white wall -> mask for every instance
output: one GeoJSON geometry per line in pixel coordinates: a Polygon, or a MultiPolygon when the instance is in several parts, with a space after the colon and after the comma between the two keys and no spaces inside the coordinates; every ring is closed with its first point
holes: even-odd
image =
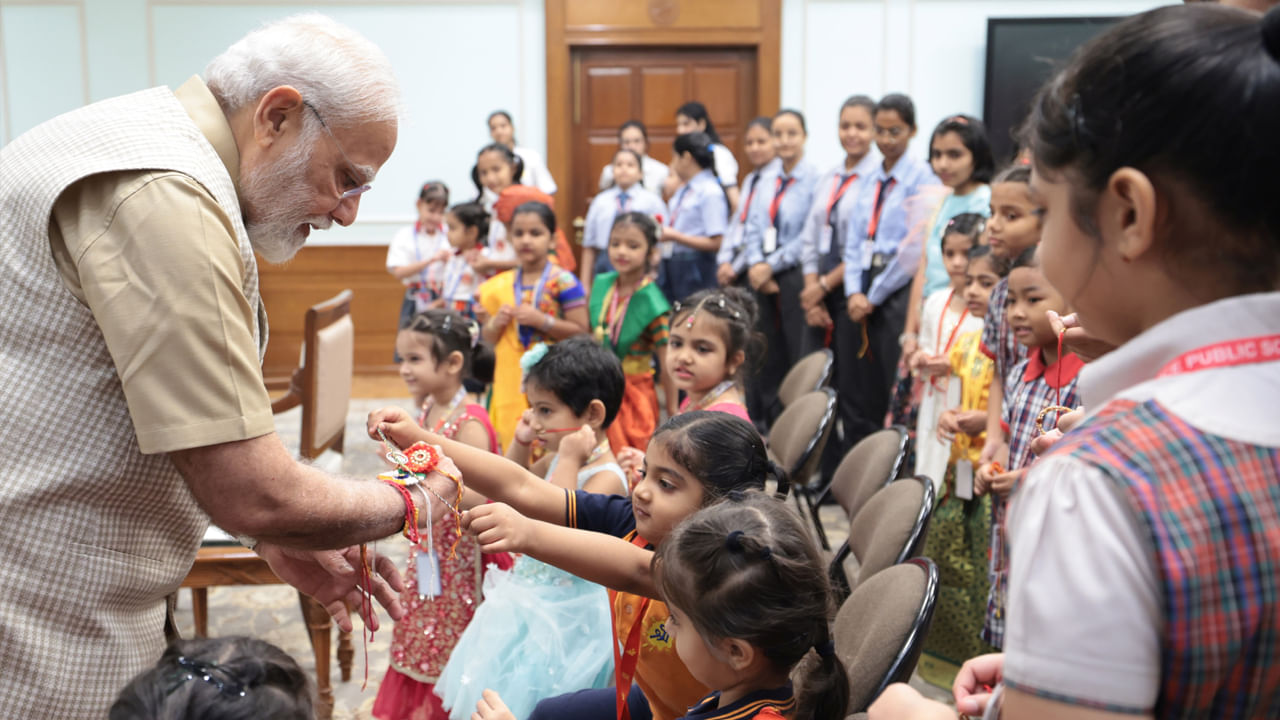
{"type": "MultiPolygon", "coordinates": [[[[267,5],[250,0],[0,0],[0,143],[8,141],[43,120],[89,102],[159,84],[175,86],[203,69],[208,60],[257,24],[293,13],[318,9],[364,32],[384,49],[397,68],[409,114],[395,153],[379,175],[375,191],[363,196],[357,225],[314,236],[311,243],[385,242],[399,225],[411,221],[416,191],[426,179],[444,179],[458,201],[474,193],[468,174],[477,149],[488,140],[485,118],[496,107],[514,114],[519,142],[545,152],[546,97],[544,7],[542,0],[276,0],[267,5]]],[[[908,92],[917,102],[918,124],[924,134],[943,116],[958,112],[981,115],[987,17],[1133,14],[1164,3],[1159,0],[783,0],[781,89],[782,105],[800,108],[810,118],[809,154],[820,166],[836,162],[841,152],[834,131],[839,104],[851,93],[878,96],[894,91],[908,92]]],[[[912,150],[924,157],[924,139],[912,150]]]]}
{"type": "Polygon", "coordinates": [[[996,17],[1092,16],[1129,15],[1167,4],[1172,0],[783,0],[781,103],[804,111],[811,131],[806,155],[820,166],[832,165],[843,155],[835,133],[839,107],[847,96],[858,93],[876,98],[891,92],[903,92],[915,99],[919,132],[911,151],[924,159],[929,132],[943,117],[961,112],[982,117],[987,18],[996,17]]]}
{"type": "Polygon", "coordinates": [[[161,84],[174,87],[203,70],[209,59],[261,23],[303,11],[319,10],[363,32],[384,49],[397,69],[408,114],[394,154],[378,175],[374,190],[363,196],[358,223],[314,236],[311,242],[340,244],[387,241],[397,227],[413,219],[416,193],[426,179],[444,179],[459,202],[475,196],[469,173],[477,149],[489,141],[485,119],[492,109],[503,108],[514,114],[519,142],[545,149],[545,40],[541,0],[333,0],[321,3],[278,0],[269,4],[237,0],[0,0],[0,142],[6,142],[46,119],[89,102],[161,84]]]}

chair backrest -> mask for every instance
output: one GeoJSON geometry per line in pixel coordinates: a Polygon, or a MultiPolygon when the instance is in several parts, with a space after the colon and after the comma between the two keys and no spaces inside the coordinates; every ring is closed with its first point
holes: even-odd
{"type": "Polygon", "coordinates": [[[354,328],[350,315],[352,292],[348,288],[333,298],[309,308],[305,314],[303,363],[299,385],[301,395],[302,421],[299,456],[313,460],[330,447],[341,452],[351,395],[354,360],[354,328]]]}
{"type": "Polygon", "coordinates": [[[894,426],[867,435],[849,450],[833,474],[830,491],[851,519],[874,493],[897,478],[906,455],[909,434],[900,426],[894,426]]]}
{"type": "MultiPolygon", "coordinates": [[[[767,445],[776,462],[786,471],[790,482],[799,485],[807,485],[833,426],[836,397],[834,391],[827,387],[802,395],[783,411],[773,425],[767,440],[767,445]]],[[[785,494],[783,488],[779,488],[779,494],[785,494]]]]}
{"type": "Polygon", "coordinates": [[[918,660],[924,638],[932,619],[938,591],[938,571],[931,559],[916,558],[881,570],[859,585],[840,607],[833,626],[834,644],[838,656],[844,664],[850,680],[850,713],[863,712],[890,683],[908,681],[918,660]]]}
{"type": "Polygon", "coordinates": [[[902,562],[918,554],[922,548],[935,497],[932,483],[928,478],[914,477],[893,482],[876,492],[850,521],[848,540],[850,550],[858,563],[857,579],[850,578],[850,587],[857,589],[863,580],[885,568],[902,562]]]}
{"type": "Polygon", "coordinates": [[[830,349],[822,348],[799,360],[785,375],[777,391],[778,400],[784,409],[804,394],[829,386],[834,368],[834,354],[830,349]]]}

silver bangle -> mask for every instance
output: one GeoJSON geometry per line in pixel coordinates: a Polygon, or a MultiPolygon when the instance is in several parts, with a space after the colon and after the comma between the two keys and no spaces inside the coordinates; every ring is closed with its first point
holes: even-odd
{"type": "Polygon", "coordinates": [[[550,314],[547,314],[543,327],[544,327],[544,331],[548,332],[553,329],[555,322],[555,317],[550,314]]]}

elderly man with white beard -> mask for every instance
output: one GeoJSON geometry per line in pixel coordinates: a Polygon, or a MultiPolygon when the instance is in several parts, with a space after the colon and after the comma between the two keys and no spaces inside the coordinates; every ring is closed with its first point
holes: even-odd
{"type": "MultiPolygon", "coordinates": [[[[167,599],[187,573],[209,521],[244,537],[281,577],[322,602],[345,630],[352,627],[344,604],[360,605],[360,544],[399,532],[426,491],[332,476],[293,460],[276,435],[260,365],[267,335],[253,250],[272,262],[288,260],[313,230],[354,222],[360,198],[396,145],[399,91],[386,56],[367,39],[325,17],[308,14],[270,24],[246,36],[177,90],[159,88],[98,102],[49,121],[0,149],[0,556],[0,707],[6,717],[101,718],[128,678],[152,664],[163,650],[167,599]]],[[[400,578],[388,560],[369,573],[373,596],[398,618],[400,578]]],[[[436,472],[428,479],[440,493],[453,484],[436,472]]]]}

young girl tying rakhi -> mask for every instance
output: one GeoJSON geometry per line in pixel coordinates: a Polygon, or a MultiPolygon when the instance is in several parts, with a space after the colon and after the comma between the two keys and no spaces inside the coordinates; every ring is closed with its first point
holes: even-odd
{"type": "Polygon", "coordinates": [[[616,641],[620,646],[616,689],[583,692],[543,701],[528,718],[613,717],[624,706],[632,716],[670,720],[682,716],[688,707],[706,695],[709,688],[691,676],[678,657],[665,627],[667,612],[657,595],[649,570],[653,551],[683,518],[736,490],[763,489],[766,479],[780,480],[781,471],[768,460],[761,438],[750,423],[723,412],[690,412],[667,420],[654,434],[645,453],[645,475],[629,497],[597,495],[555,487],[507,460],[429,434],[414,426],[402,409],[389,408],[370,415],[369,428],[374,435],[381,427],[400,444],[423,440],[442,443],[444,451],[462,467],[472,488],[510,507],[493,504],[470,512],[468,522],[485,549],[513,546],[542,560],[613,589],[616,641]]]}

